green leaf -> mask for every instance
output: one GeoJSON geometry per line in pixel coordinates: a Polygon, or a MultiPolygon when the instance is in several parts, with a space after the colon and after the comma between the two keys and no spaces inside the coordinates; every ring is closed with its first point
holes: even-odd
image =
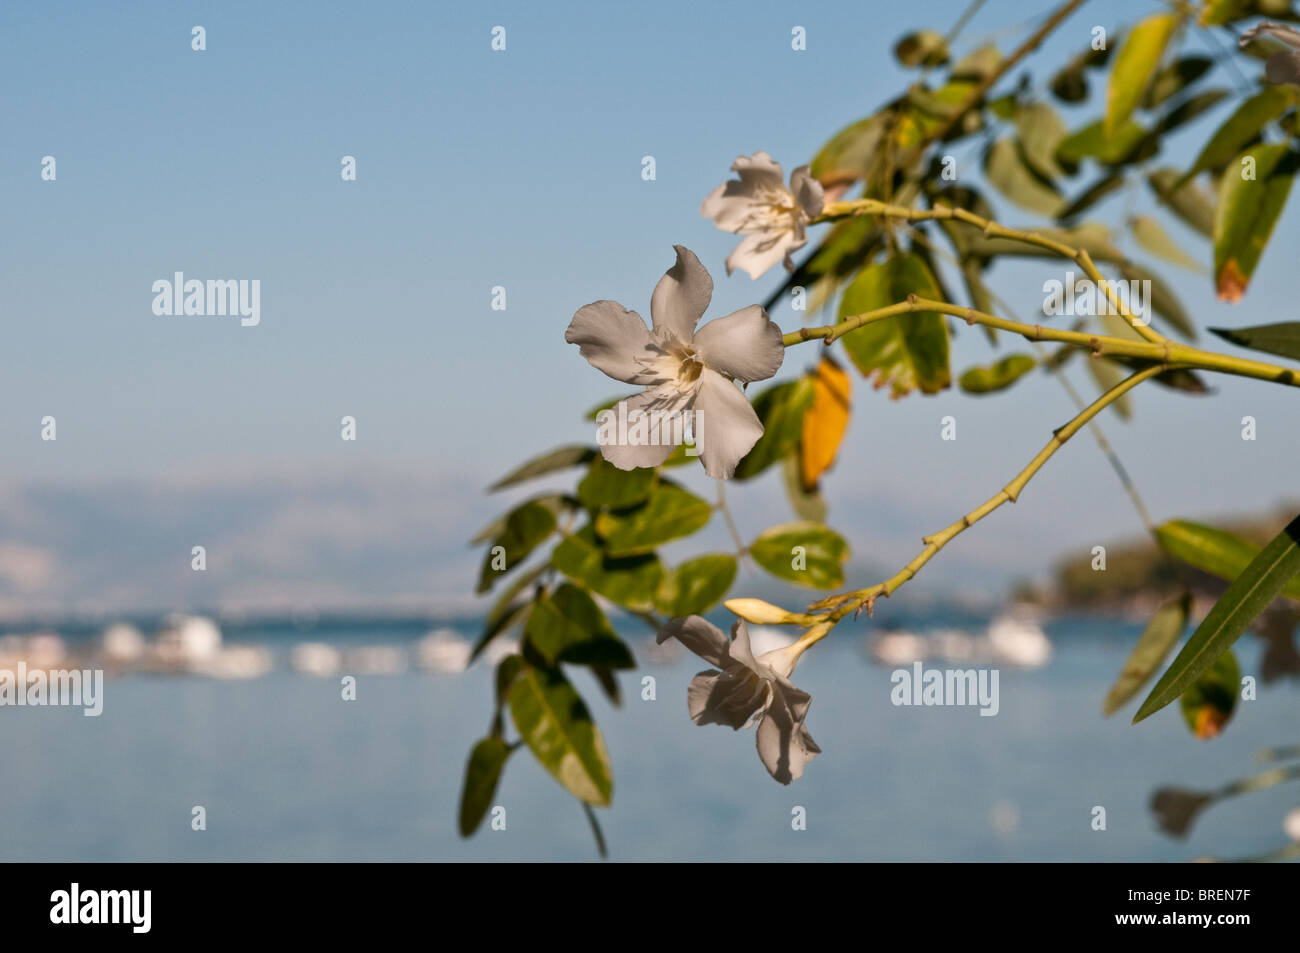
{"type": "MultiPolygon", "coordinates": [[[[560,513],[568,511],[577,506],[577,499],[562,493],[540,495],[518,505],[535,502],[543,505],[552,510],[558,517],[560,513]]],[[[506,527],[507,521],[513,510],[502,514],[480,530],[470,541],[470,545],[478,545],[486,543],[501,534],[506,527]]]]}
{"type": "Polygon", "coordinates": [[[1017,353],[1003,358],[992,365],[974,366],[962,373],[958,382],[961,389],[970,394],[985,394],[1003,390],[1037,366],[1037,360],[1030,355],[1017,353]]]}
{"type": "Polygon", "coordinates": [[[703,613],[718,603],[728,592],[736,576],[738,566],[736,558],[727,554],[711,554],[694,558],[680,564],[665,576],[658,589],[655,599],[657,608],[666,615],[676,618],[703,613]]]}
{"type": "MultiPolygon", "coordinates": [[[[1156,528],[1156,541],[1169,555],[1200,570],[1228,581],[1237,579],[1260,553],[1260,547],[1230,532],[1190,521],[1172,520],[1156,528]]],[[[1300,601],[1300,577],[1285,583],[1281,594],[1300,601]]]]}
{"type": "Polygon", "coordinates": [[[1161,117],[1152,134],[1157,137],[1162,136],[1177,129],[1211,109],[1230,96],[1229,90],[1221,88],[1214,88],[1197,94],[1184,100],[1161,117]]]}
{"type": "Polygon", "coordinates": [[[1190,168],[1179,180],[1180,186],[1201,171],[1221,169],[1240,154],[1245,147],[1259,137],[1261,129],[1269,122],[1281,116],[1295,101],[1294,93],[1286,87],[1267,87],[1241,104],[1208,140],[1190,168]]]}
{"type": "Polygon", "coordinates": [[[490,493],[538,477],[589,462],[598,454],[594,448],[586,446],[572,445],[558,448],[529,461],[499,480],[488,488],[490,493]]]}
{"type": "Polygon", "coordinates": [[[1103,705],[1104,714],[1109,716],[1125,704],[1152,676],[1181,636],[1186,626],[1191,606],[1191,597],[1189,593],[1184,594],[1166,602],[1159,608],[1143,632],[1114,684],[1107,695],[1103,705]]]}
{"type": "Polygon", "coordinates": [[[943,35],[933,30],[919,30],[905,35],[894,46],[894,55],[903,66],[911,68],[923,65],[930,67],[941,66],[948,61],[948,52],[943,35]]]}
{"type": "Polygon", "coordinates": [[[1220,300],[1235,302],[1241,299],[1267,242],[1287,200],[1297,167],[1297,156],[1286,144],[1258,145],[1228,167],[1222,176],[1214,232],[1216,290],[1220,300]],[[1255,160],[1255,179],[1242,179],[1245,168],[1241,161],[1249,156],[1255,160]]]}
{"type": "MultiPolygon", "coordinates": [[[[1120,383],[1125,375],[1114,362],[1102,357],[1092,357],[1084,363],[1100,392],[1104,393],[1120,383]]],[[[1110,405],[1120,418],[1127,421],[1132,417],[1132,405],[1130,392],[1117,397],[1110,405]]]]}
{"type": "Polygon", "coordinates": [[[1201,27],[1206,27],[1223,25],[1252,14],[1253,0],[1205,0],[1204,7],[1198,22],[1201,27]]]}
{"type": "Polygon", "coordinates": [[[542,502],[530,501],[511,511],[500,534],[495,539],[485,555],[480,574],[476,592],[480,594],[487,591],[501,576],[519,566],[535,548],[555,531],[557,524],[555,512],[542,502]]]}
{"type": "Polygon", "coordinates": [[[803,418],[813,400],[814,386],[811,378],[803,376],[795,380],[769,387],[757,395],[753,402],[754,409],[765,431],[751,450],[738,465],[733,479],[742,480],[752,478],[765,470],[774,463],[790,454],[797,448],[800,438],[803,418]]]}
{"type": "MultiPolygon", "coordinates": [[[[851,359],[865,377],[875,376],[875,387],[890,386],[894,397],[903,396],[918,388],[924,393],[935,393],[950,386],[948,329],[942,315],[932,312],[914,312],[877,321],[847,333],[842,339],[851,359]]],[[[921,259],[914,255],[903,254],[863,269],[843,294],[839,311],[840,320],[903,301],[911,294],[935,299],[939,294],[934,277],[921,259]]]]}
{"type": "Polygon", "coordinates": [[[1229,649],[1223,652],[1189,689],[1182,694],[1180,704],[1183,716],[1188,726],[1198,738],[1209,739],[1218,736],[1231,717],[1236,707],[1241,678],[1239,666],[1233,652],[1229,649]]]}
{"type": "Polygon", "coordinates": [[[580,482],[577,489],[577,497],[584,507],[594,510],[603,507],[625,507],[640,503],[648,498],[657,480],[657,472],[653,467],[622,470],[609,463],[602,457],[596,457],[587,474],[580,482]]]}
{"type": "Polygon", "coordinates": [[[1057,149],[1057,160],[1075,163],[1086,158],[1092,158],[1106,165],[1117,165],[1136,161],[1139,157],[1143,143],[1148,141],[1148,131],[1133,120],[1127,120],[1113,133],[1106,133],[1103,122],[1099,120],[1082,127],[1062,140],[1057,149]]]}
{"type": "Polygon", "coordinates": [[[603,540],[609,555],[615,557],[631,556],[653,551],[657,546],[675,539],[691,535],[706,525],[712,517],[713,505],[670,481],[662,481],[644,504],[635,508],[600,514],[595,521],[596,532],[603,540]]]}
{"type": "Polygon", "coordinates": [[[1125,184],[1125,175],[1120,172],[1112,172],[1105,175],[1084,191],[1056,216],[1062,220],[1072,219],[1091,208],[1100,201],[1116,191],[1122,189],[1125,184]]]}
{"type": "Polygon", "coordinates": [[[569,583],[563,583],[554,592],[542,596],[535,605],[525,629],[525,637],[530,645],[548,665],[553,666],[560,662],[624,669],[633,667],[635,662],[629,649],[618,637],[605,615],[586,591],[569,583]]]}
{"type": "Polygon", "coordinates": [[[757,564],[776,577],[810,588],[825,589],[840,585],[843,581],[843,565],[849,556],[849,546],[841,536],[822,524],[810,522],[793,522],[770,527],[758,536],[750,546],[748,551],[757,564]]]}
{"type": "Polygon", "coordinates": [[[1177,245],[1156,219],[1149,216],[1135,216],[1129,220],[1129,227],[1135,239],[1139,245],[1156,256],[1185,268],[1198,271],[1203,270],[1200,264],[1177,245]]]}
{"type": "Polygon", "coordinates": [[[1119,130],[1142,100],[1159,67],[1166,47],[1179,18],[1172,14],[1159,14],[1145,18],[1133,27],[1118,50],[1111,72],[1107,95],[1107,106],[1104,126],[1109,134],[1114,134],[1119,130]]]}
{"type": "Polygon", "coordinates": [[[994,143],[985,155],[984,172],[989,182],[1006,198],[1025,209],[1050,217],[1055,217],[1065,204],[1059,192],[1050,183],[1037,176],[1022,158],[1014,142],[1009,139],[1001,139],[994,143]]]}
{"type": "Polygon", "coordinates": [[[782,477],[788,500],[795,515],[802,520],[816,522],[824,522],[827,514],[827,506],[819,489],[808,490],[804,485],[800,462],[796,456],[789,456],[782,462],[782,477]]]}
{"type": "Polygon", "coordinates": [[[585,803],[605,806],[611,802],[613,782],[609,757],[601,734],[582,699],[561,672],[528,666],[522,670],[510,690],[508,701],[513,721],[522,738],[543,766],[572,794],[585,803]]]}
{"type": "Polygon", "coordinates": [[[1246,348],[1300,360],[1300,322],[1285,322],[1281,323],[1240,328],[1209,328],[1210,332],[1230,342],[1246,348]]]}
{"type": "Polygon", "coordinates": [[[1143,109],[1151,109],[1165,102],[1201,78],[1213,65],[1213,60],[1203,56],[1187,56],[1179,58],[1160,70],[1148,89],[1142,103],[1143,109]]]}
{"type": "Polygon", "coordinates": [[[1191,341],[1197,339],[1197,332],[1190,316],[1167,283],[1156,274],[1131,262],[1125,262],[1119,266],[1120,275],[1127,281],[1150,281],[1150,295],[1146,303],[1150,311],[1161,317],[1183,336],[1191,341]]]}
{"type": "Polygon", "coordinates": [[[1046,103],[1033,103],[1018,110],[1015,120],[1023,158],[1026,164],[1041,177],[1048,180],[1060,177],[1063,173],[1055,158],[1056,151],[1066,135],[1066,127],[1056,110],[1046,103]]]}
{"type": "Polygon", "coordinates": [[[1180,184],[1180,175],[1175,169],[1161,168],[1147,174],[1147,182],[1161,203],[1188,225],[1205,236],[1212,237],[1214,228],[1214,201],[1209,195],[1192,183],[1180,184]]]}
{"type": "Polygon", "coordinates": [[[1252,560],[1210,611],[1143,704],[1134,719],[1135,724],[1171,702],[1195,683],[1240,636],[1250,624],[1300,571],[1300,517],[1297,517],[1252,560]]]}
{"type": "Polygon", "coordinates": [[[652,608],[654,595],[665,572],[658,558],[652,554],[621,558],[612,557],[598,544],[593,526],[588,525],[563,540],[552,553],[552,565],[566,576],[618,604],[637,611],[645,611],[652,608]]]}
{"type": "Polygon", "coordinates": [[[479,741],[472,750],[466,768],[459,810],[459,829],[462,837],[469,837],[479,826],[490,807],[504,766],[512,750],[500,737],[486,737],[479,741]]]}
{"type": "Polygon", "coordinates": [[[868,175],[873,165],[878,159],[883,138],[887,130],[887,114],[881,113],[858,121],[837,132],[814,157],[810,166],[810,174],[825,186],[848,185],[868,175]]]}

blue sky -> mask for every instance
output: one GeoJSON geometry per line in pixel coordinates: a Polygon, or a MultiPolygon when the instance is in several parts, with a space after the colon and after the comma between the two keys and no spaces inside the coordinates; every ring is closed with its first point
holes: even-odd
{"type": "MultiPolygon", "coordinates": [[[[698,216],[698,206],[738,154],[765,149],[789,168],[807,160],[830,134],[898,93],[909,79],[888,52],[898,35],[920,25],[946,30],[965,3],[659,3],[649,4],[174,4],[6,6],[0,13],[2,255],[5,369],[0,378],[0,480],[11,485],[145,486],[165,480],[205,487],[323,472],[359,481],[394,472],[459,501],[465,522],[489,516],[495,504],[470,491],[539,449],[592,438],[581,412],[620,391],[563,343],[563,329],[578,306],[603,297],[642,311],[677,242],[693,248],[715,275],[714,316],[765,299],[780,276],[726,278],[721,263],[736,241],[698,216]],[[262,322],[253,329],[230,317],[158,317],[151,312],[152,282],[181,270],[189,277],[261,279],[262,322]],[[339,440],[339,417],[358,418],[358,442],[339,440]],[[56,415],[59,441],[39,441],[39,420],[56,415]],[[340,180],[341,156],[356,156],[358,181],[340,180]],[[790,50],[791,26],[807,28],[808,50],[790,50]],[[57,182],[40,180],[43,155],[56,156],[57,182]],[[192,25],[206,27],[207,51],[190,50],[192,25]],[[492,52],[490,30],[505,25],[508,50],[492,52]],[[641,156],[656,157],[657,180],[641,180],[641,156]],[[494,285],[507,288],[507,311],[490,310],[494,285]]],[[[826,488],[860,554],[905,562],[918,539],[995,492],[1074,411],[1055,381],[1037,375],[1007,395],[979,400],[953,393],[893,403],[859,385],[851,439],[826,488]],[[957,416],[959,440],[940,442],[939,419],[957,416]]],[[[1229,379],[1211,401],[1143,390],[1133,423],[1104,422],[1157,517],[1268,507],[1296,487],[1295,394],[1229,379]],[[1257,442],[1239,439],[1242,415],[1259,418],[1257,442]]],[[[989,580],[1041,573],[1049,556],[1139,527],[1103,458],[1083,436],[1036,479],[1014,514],[1001,514],[952,565],[982,565],[989,580]]],[[[1162,268],[1202,325],[1295,320],[1292,268],[1300,211],[1286,214],[1243,305],[1215,303],[1208,278],[1162,268]]],[[[1089,3],[1032,62],[1039,78],[1086,43],[1092,24],[1120,25],[1159,3],[1089,3]]],[[[1007,49],[1050,7],[989,3],[964,31],[958,52],[991,38],[1007,49]]],[[[435,525],[430,559],[446,561],[448,592],[473,576],[459,519],[435,525]]],[[[1043,268],[1000,266],[994,277],[1001,294],[1026,314],[1040,303],[1043,268]]],[[[770,482],[732,495],[756,532],[781,495],[770,482]]],[[[959,334],[954,368],[991,357],[979,333],[959,334]]],[[[1182,164],[1209,127],[1202,124],[1169,149],[1162,161],[1182,164]]],[[[787,356],[789,373],[813,362],[812,346],[787,356]]],[[[1206,245],[1174,226],[1187,248],[1208,260],[1206,245]]],[[[1000,203],[1003,219],[1023,224],[1030,216],[1000,203]]],[[[1096,106],[1066,114],[1072,127],[1095,115],[1096,106]]],[[[798,321],[784,308],[773,315],[787,330],[798,321]]]]}

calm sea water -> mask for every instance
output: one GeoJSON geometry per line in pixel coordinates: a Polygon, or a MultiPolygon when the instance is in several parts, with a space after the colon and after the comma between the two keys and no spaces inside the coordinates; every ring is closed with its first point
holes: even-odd
{"type": "MultiPolygon", "coordinates": [[[[808,725],[824,753],[787,789],[770,780],[755,754],[753,733],[691,725],[685,711],[686,683],[704,664],[689,656],[624,675],[624,707],[610,707],[583,672],[577,675],[608,742],[615,768],[614,805],[600,814],[614,860],[1172,860],[1260,853],[1283,844],[1282,816],[1300,802],[1300,785],[1285,786],[1225,803],[1207,812],[1185,842],[1158,833],[1147,802],[1162,784],[1208,789],[1259,769],[1252,755],[1261,747],[1300,741],[1300,692],[1294,684],[1261,688],[1259,700],[1242,704],[1224,736],[1208,744],[1192,738],[1173,708],[1131,727],[1132,706],[1110,720],[1100,717],[1100,702],[1139,630],[1131,624],[1065,618],[1045,626],[1056,647],[1050,665],[1034,671],[1001,670],[1001,711],[982,718],[975,709],[893,707],[888,670],[868,662],[857,629],[846,630],[805,657],[796,681],[814,696],[808,725]],[[636,689],[643,673],[657,678],[657,701],[642,701],[636,689]],[[1106,831],[1091,830],[1093,806],[1106,808],[1106,831]],[[806,809],[806,831],[790,827],[795,806],[806,809]]],[[[469,746],[489,725],[490,670],[481,665],[462,676],[362,676],[356,702],[341,701],[338,680],[298,676],[284,668],[246,683],[133,676],[107,683],[104,715],[89,719],[76,709],[0,709],[0,858],[4,860],[587,860],[596,856],[586,820],[574,801],[522,750],[512,758],[495,801],[506,808],[507,828],[461,840],[454,829],[460,781],[469,746]],[[191,830],[191,808],[206,807],[207,831],[191,830]]],[[[1244,673],[1254,671],[1259,645],[1249,637],[1238,648],[1244,673]]],[[[332,636],[353,643],[374,636],[363,628],[332,636]]],[[[269,632],[263,638],[285,653],[292,640],[269,632]]],[[[229,642],[257,639],[248,631],[228,635],[229,642]]]]}

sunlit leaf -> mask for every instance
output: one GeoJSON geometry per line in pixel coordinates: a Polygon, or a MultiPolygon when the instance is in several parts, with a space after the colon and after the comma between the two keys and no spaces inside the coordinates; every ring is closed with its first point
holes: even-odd
{"type": "Polygon", "coordinates": [[[932,30],[919,30],[905,35],[895,44],[894,55],[903,66],[908,67],[926,66],[931,67],[943,65],[948,59],[948,51],[942,34],[932,30]]]}
{"type": "Polygon", "coordinates": [[[711,554],[694,558],[682,563],[666,574],[656,593],[656,605],[661,612],[675,618],[704,613],[718,603],[728,592],[736,576],[738,565],[735,557],[727,554],[711,554]]]}
{"type": "Polygon", "coordinates": [[[1259,553],[1233,582],[1205,618],[1140,708],[1133,721],[1140,721],[1171,702],[1194,684],[1239,637],[1254,620],[1300,571],[1300,517],[1297,517],[1259,553]]]}
{"type": "Polygon", "coordinates": [[[1157,14],[1141,20],[1128,33],[1119,49],[1112,67],[1108,88],[1105,127],[1108,133],[1114,134],[1120,129],[1141,101],[1159,68],[1166,47],[1178,22],[1178,17],[1173,14],[1157,14]]]}
{"type": "Polygon", "coordinates": [[[1091,157],[1104,165],[1116,165],[1133,162],[1143,157],[1146,151],[1144,144],[1149,142],[1147,130],[1135,121],[1130,119],[1123,122],[1115,131],[1107,133],[1101,120],[1090,123],[1072,133],[1062,140],[1057,149],[1057,160],[1075,162],[1091,157]]]}
{"type": "MultiPolygon", "coordinates": [[[[849,332],[842,338],[845,349],[861,373],[869,379],[874,375],[876,387],[890,386],[893,397],[901,397],[919,388],[923,393],[935,393],[949,386],[948,330],[942,315],[932,312],[914,312],[874,322],[849,332]]],[[[903,254],[865,268],[843,293],[839,313],[841,319],[905,301],[910,293],[933,299],[939,294],[932,274],[921,259],[914,255],[903,254]]]]}
{"type": "Polygon", "coordinates": [[[1286,357],[1300,361],[1300,322],[1284,322],[1280,323],[1240,328],[1210,328],[1211,333],[1242,347],[1286,357]]]}
{"type": "Polygon", "coordinates": [[[666,542],[693,534],[709,522],[713,512],[713,505],[674,483],[662,480],[645,503],[635,508],[601,513],[595,520],[596,534],[602,538],[610,556],[621,557],[646,553],[666,542]]]}
{"type": "Polygon", "coordinates": [[[1025,209],[1050,217],[1054,217],[1065,205],[1060,193],[1048,182],[1037,176],[1022,158],[1014,142],[1009,139],[1001,139],[993,144],[985,155],[984,173],[989,182],[1006,198],[1025,209]]]}
{"type": "MultiPolygon", "coordinates": [[[[1190,521],[1172,520],[1156,528],[1156,541],[1169,555],[1198,569],[1228,581],[1235,580],[1260,553],[1260,547],[1230,532],[1190,521]]],[[[1300,601],[1300,577],[1285,583],[1281,593],[1300,601]]]]}
{"type": "Polygon", "coordinates": [[[637,468],[630,470],[621,470],[600,457],[592,461],[589,471],[577,486],[577,497],[583,506],[590,509],[627,507],[644,501],[649,497],[657,482],[657,474],[654,468],[637,468]]]}
{"type": "Polygon", "coordinates": [[[1241,677],[1239,667],[1233,652],[1229,649],[1223,652],[1203,674],[1180,697],[1180,705],[1184,719],[1196,737],[1205,740],[1217,737],[1230,719],[1236,707],[1241,677]]]}
{"type": "Polygon", "coordinates": [[[758,565],[777,577],[810,588],[825,589],[840,585],[843,581],[843,565],[849,555],[849,546],[841,536],[824,525],[810,522],[797,522],[773,526],[761,533],[749,547],[749,553],[758,565]]]}
{"type": "Polygon", "coordinates": [[[1103,704],[1103,711],[1108,717],[1121,707],[1154,675],[1185,630],[1191,607],[1191,597],[1189,592],[1163,603],[1144,630],[1103,704]]]}
{"type": "Polygon", "coordinates": [[[1192,183],[1180,184],[1180,175],[1175,169],[1161,168],[1147,174],[1148,183],[1161,203],[1188,225],[1205,236],[1212,237],[1214,228],[1214,201],[1209,195],[1192,183]]]}
{"type": "Polygon", "coordinates": [[[522,465],[489,487],[489,491],[496,491],[538,477],[554,472],[590,462],[597,454],[597,450],[587,446],[572,445],[558,448],[531,460],[522,465]]]}
{"type": "Polygon", "coordinates": [[[800,444],[800,458],[802,485],[808,492],[816,489],[821,476],[833,463],[849,421],[851,384],[850,378],[833,358],[824,356],[810,377],[813,385],[814,395],[810,410],[803,416],[800,444]]]}
{"type": "Polygon", "coordinates": [[[1003,390],[1037,366],[1037,360],[1030,355],[1017,353],[1009,355],[990,365],[972,367],[963,372],[958,381],[960,388],[967,393],[976,394],[986,394],[1003,390]]]}
{"type": "Polygon", "coordinates": [[[552,563],[556,569],[573,580],[618,604],[637,611],[652,609],[654,595],[663,576],[663,567],[658,558],[652,554],[620,558],[610,557],[597,541],[593,527],[589,525],[564,539],[552,552],[552,563]]]}
{"type": "Polygon", "coordinates": [[[503,575],[519,566],[535,548],[555,531],[557,522],[554,510],[541,502],[529,501],[510,512],[500,533],[492,542],[484,556],[476,592],[484,593],[503,575]]]}
{"type": "Polygon", "coordinates": [[[613,780],[609,757],[601,734],[582,699],[561,672],[527,666],[516,679],[509,693],[509,706],[514,723],[522,738],[546,770],[577,798],[589,804],[608,805],[612,797],[613,780]]]}
{"type": "Polygon", "coordinates": [[[621,669],[632,668],[635,662],[628,648],[618,637],[605,615],[586,591],[569,583],[564,583],[538,600],[525,628],[525,637],[529,645],[550,665],[565,662],[586,665],[599,665],[621,669]]]}
{"type": "Polygon", "coordinates": [[[1222,176],[1214,230],[1216,289],[1219,299],[1234,302],[1241,299],[1289,195],[1297,168],[1297,155],[1286,144],[1259,145],[1232,163],[1222,176]],[[1248,167],[1241,161],[1253,157],[1255,177],[1247,180],[1242,177],[1248,167]]]}
{"type": "Polygon", "coordinates": [[[1200,264],[1177,245],[1156,219],[1145,215],[1132,217],[1129,221],[1129,227],[1138,244],[1151,253],[1167,261],[1192,270],[1203,270],[1200,264]]]}
{"type": "Polygon", "coordinates": [[[461,837],[468,837],[476,830],[491,806],[502,771],[512,749],[499,737],[486,737],[479,741],[472,750],[466,768],[458,818],[461,837]]]}
{"type": "Polygon", "coordinates": [[[1180,184],[1203,170],[1222,168],[1239,155],[1245,147],[1258,137],[1263,126],[1282,115],[1296,101],[1293,91],[1286,87],[1268,87],[1243,102],[1225,121],[1202,148],[1189,170],[1183,175],[1180,184]]]}
{"type": "Polygon", "coordinates": [[[770,387],[757,395],[753,402],[754,409],[765,430],[755,445],[737,466],[733,479],[742,480],[754,477],[782,458],[794,452],[799,442],[804,414],[812,404],[814,393],[813,381],[807,376],[770,387]]]}

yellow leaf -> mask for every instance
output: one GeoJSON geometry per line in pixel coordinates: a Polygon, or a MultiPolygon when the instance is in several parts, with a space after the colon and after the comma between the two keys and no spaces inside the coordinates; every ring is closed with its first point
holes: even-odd
{"type": "Polygon", "coordinates": [[[833,464],[849,420],[851,383],[848,375],[831,357],[823,357],[817,368],[810,376],[814,385],[813,402],[803,418],[800,449],[800,475],[804,490],[810,492],[816,488],[821,475],[833,464]]]}

